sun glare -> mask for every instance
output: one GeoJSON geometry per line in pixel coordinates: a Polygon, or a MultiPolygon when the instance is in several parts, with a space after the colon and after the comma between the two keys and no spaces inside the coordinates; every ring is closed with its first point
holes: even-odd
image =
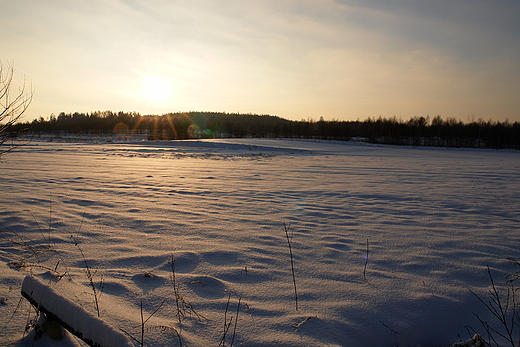
{"type": "Polygon", "coordinates": [[[169,81],[161,77],[157,77],[145,76],[143,79],[143,87],[144,97],[148,100],[152,102],[163,102],[167,100],[170,96],[171,92],[171,87],[169,81]]]}

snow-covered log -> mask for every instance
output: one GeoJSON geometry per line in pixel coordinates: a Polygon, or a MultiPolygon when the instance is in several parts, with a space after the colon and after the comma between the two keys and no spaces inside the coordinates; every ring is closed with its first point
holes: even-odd
{"type": "Polygon", "coordinates": [[[475,334],[472,338],[465,341],[458,342],[450,345],[449,347],[481,347],[485,345],[484,341],[483,341],[481,336],[479,334],[475,334]]]}
{"type": "Polygon", "coordinates": [[[84,341],[90,346],[101,347],[111,347],[115,346],[128,347],[135,347],[128,337],[97,317],[89,313],[75,303],[60,295],[53,289],[32,276],[26,276],[22,285],[21,294],[33,305],[50,318],[55,320],[66,329],[84,341]]]}

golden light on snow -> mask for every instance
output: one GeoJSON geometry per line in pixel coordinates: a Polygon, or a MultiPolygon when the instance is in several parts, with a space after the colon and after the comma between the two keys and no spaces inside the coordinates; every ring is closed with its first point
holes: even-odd
{"type": "MultiPolygon", "coordinates": [[[[466,327],[473,323],[477,332],[485,330],[477,324],[475,312],[489,320],[494,319],[467,289],[471,285],[483,298],[490,286],[487,265],[502,289],[506,281],[498,275],[516,269],[503,255],[517,255],[520,248],[518,196],[520,157],[516,152],[505,150],[479,150],[394,146],[372,146],[352,142],[254,138],[206,139],[199,141],[142,141],[154,133],[122,137],[92,134],[88,143],[85,136],[36,137],[0,162],[2,177],[2,198],[0,202],[0,314],[9,313],[8,322],[2,321],[1,346],[12,347],[34,342],[35,347],[49,346],[49,337],[34,341],[35,331],[31,325],[24,338],[20,332],[27,324],[27,312],[14,312],[22,290],[45,308],[59,302],[52,310],[98,341],[113,337],[111,329],[88,330],[96,320],[95,294],[85,284],[90,281],[84,270],[92,266],[92,284],[105,284],[100,303],[103,322],[137,335],[143,324],[141,312],[154,318],[149,327],[172,323],[172,329],[180,327],[175,310],[157,305],[166,299],[171,307],[176,295],[168,278],[175,276],[180,294],[199,316],[186,317],[180,338],[173,330],[147,329],[146,344],[161,347],[176,345],[211,346],[220,341],[231,345],[236,331],[236,341],[245,346],[272,345],[274,340],[285,346],[446,346],[461,339],[466,346],[476,346],[466,327]],[[28,280],[19,288],[26,273],[16,264],[28,257],[26,241],[30,241],[31,250],[43,255],[23,264],[39,282],[28,280]],[[291,289],[295,277],[300,311],[295,310],[296,293],[291,289]],[[51,280],[49,269],[57,276],[66,276],[74,280],[51,280]],[[224,323],[231,328],[225,337],[220,323],[227,313],[224,323]],[[294,277],[292,279],[290,253],[294,252],[294,277]],[[284,232],[284,222],[291,224],[290,234],[284,232]],[[289,235],[291,247],[283,242],[289,235]],[[38,225],[51,229],[43,233],[38,225]]],[[[71,334],[62,337],[66,346],[77,345],[71,334]]],[[[124,135],[124,123],[115,127],[124,135]]]]}

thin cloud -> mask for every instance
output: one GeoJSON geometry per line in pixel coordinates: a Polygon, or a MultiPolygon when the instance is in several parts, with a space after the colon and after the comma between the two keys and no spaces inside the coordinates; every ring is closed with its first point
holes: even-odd
{"type": "Polygon", "coordinates": [[[159,76],[171,82],[172,100],[153,112],[183,111],[195,109],[268,113],[298,119],[323,115],[329,118],[352,119],[382,115],[407,117],[428,113],[463,118],[472,113],[485,117],[520,119],[520,68],[518,64],[520,53],[519,23],[520,5],[509,2],[468,1],[446,2],[328,0],[248,1],[232,2],[220,0],[168,1],[120,0],[77,2],[44,0],[24,2],[3,2],[0,6],[1,13],[9,13],[3,26],[8,34],[0,36],[0,42],[9,54],[1,59],[15,60],[16,68],[31,78],[38,89],[30,110],[37,116],[62,111],[85,111],[102,108],[147,112],[146,102],[139,99],[139,84],[145,76],[159,76]]]}

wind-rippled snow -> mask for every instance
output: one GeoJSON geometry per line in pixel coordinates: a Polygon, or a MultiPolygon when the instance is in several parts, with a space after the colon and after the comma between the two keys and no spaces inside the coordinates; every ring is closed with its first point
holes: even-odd
{"type": "MultiPolygon", "coordinates": [[[[397,147],[335,142],[263,139],[91,143],[32,142],[1,159],[2,195],[0,203],[1,260],[0,293],[6,303],[0,304],[2,345],[23,346],[28,338],[21,340],[30,307],[26,302],[15,312],[22,280],[28,272],[48,281],[53,288],[93,312],[93,299],[80,251],[81,247],[96,282],[105,281],[99,303],[103,320],[140,338],[140,302],[147,317],[166,300],[146,325],[145,346],[177,346],[178,338],[173,333],[152,327],[171,326],[181,330],[183,346],[217,345],[222,337],[228,294],[232,294],[226,319],[235,317],[239,295],[241,302],[234,346],[444,346],[470,336],[465,326],[481,329],[473,313],[488,317],[488,312],[468,290],[484,295],[489,285],[488,264],[499,283],[503,283],[502,273],[514,271],[506,256],[518,257],[520,242],[519,228],[520,156],[516,151],[474,150],[397,147]],[[169,261],[173,255],[180,294],[207,320],[198,321],[194,315],[177,324],[169,261]],[[295,269],[299,311],[295,310],[293,280],[284,223],[289,226],[295,269]],[[48,267],[53,270],[59,260],[57,271],[66,274],[60,281],[50,280],[48,267]],[[15,265],[23,258],[33,266],[18,269],[15,265]],[[25,243],[42,250],[37,256],[25,243]]],[[[59,345],[45,337],[35,342],[34,346],[59,345]]],[[[58,344],[72,347],[79,342],[69,337],[58,344]]],[[[226,345],[230,344],[232,327],[227,335],[226,345]]]]}

